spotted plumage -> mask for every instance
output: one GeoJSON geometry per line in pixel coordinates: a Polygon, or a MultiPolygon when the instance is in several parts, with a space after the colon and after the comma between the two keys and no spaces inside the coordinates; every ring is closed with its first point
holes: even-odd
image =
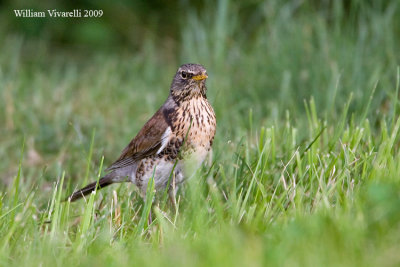
{"type": "Polygon", "coordinates": [[[119,182],[133,182],[144,196],[149,180],[154,175],[155,186],[156,190],[165,189],[171,176],[175,178],[174,183],[179,184],[186,178],[190,177],[206,158],[210,154],[216,129],[216,120],[214,111],[207,99],[205,82],[207,77],[206,69],[202,65],[196,64],[184,64],[177,71],[172,82],[169,96],[163,105],[143,127],[136,136],[122,152],[119,158],[105,171],[109,172],[97,182],[92,183],[72,194],[69,198],[73,201],[95,190],[96,185],[100,188],[119,182]]]}

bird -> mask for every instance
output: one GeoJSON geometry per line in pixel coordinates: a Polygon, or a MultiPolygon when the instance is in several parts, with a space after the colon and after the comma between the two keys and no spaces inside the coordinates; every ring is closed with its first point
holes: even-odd
{"type": "Polygon", "coordinates": [[[115,183],[131,182],[138,188],[141,196],[145,198],[148,184],[153,177],[155,191],[168,190],[170,196],[175,200],[176,186],[192,176],[207,158],[210,160],[212,156],[212,147],[216,130],[216,118],[214,110],[207,98],[206,80],[208,76],[205,67],[199,64],[188,63],[180,66],[174,76],[167,99],[154,115],[147,121],[138,133],[123,150],[119,158],[106,169],[103,177],[72,193],[67,199],[72,202],[85,196],[96,190],[100,189],[115,183]],[[171,176],[175,180],[171,184],[171,176]]]}

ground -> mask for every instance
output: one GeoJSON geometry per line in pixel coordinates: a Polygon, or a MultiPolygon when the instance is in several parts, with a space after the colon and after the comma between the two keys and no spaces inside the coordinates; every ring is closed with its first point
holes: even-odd
{"type": "Polygon", "coordinates": [[[296,266],[393,266],[399,264],[400,214],[399,93],[399,8],[395,0],[385,7],[377,8],[361,5],[356,16],[343,8],[330,16],[317,11],[296,9],[295,5],[263,6],[261,24],[248,35],[243,31],[238,10],[227,1],[220,1],[218,7],[192,18],[182,29],[180,49],[175,50],[158,44],[149,37],[139,51],[122,50],[82,52],[63,48],[54,50],[47,40],[27,40],[17,35],[7,34],[0,45],[0,159],[0,265],[59,266],[173,266],[194,265],[260,266],[271,265],[296,266]],[[160,193],[152,206],[152,195],[144,202],[131,184],[113,185],[77,203],[62,202],[65,196],[98,176],[105,167],[116,159],[123,148],[166,99],[172,78],[179,65],[188,62],[202,63],[208,70],[208,97],[216,112],[218,122],[212,166],[204,168],[178,191],[178,211],[160,193]],[[151,211],[154,222],[149,226],[147,218],[151,211]]]}

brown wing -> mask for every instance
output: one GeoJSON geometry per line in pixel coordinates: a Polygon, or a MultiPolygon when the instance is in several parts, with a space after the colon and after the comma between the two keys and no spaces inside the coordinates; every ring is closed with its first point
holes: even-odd
{"type": "Polygon", "coordinates": [[[139,160],[154,154],[159,150],[162,144],[162,139],[163,135],[169,126],[164,116],[161,107],[153,116],[143,127],[136,136],[122,152],[120,156],[106,171],[109,171],[133,164],[139,160]]]}

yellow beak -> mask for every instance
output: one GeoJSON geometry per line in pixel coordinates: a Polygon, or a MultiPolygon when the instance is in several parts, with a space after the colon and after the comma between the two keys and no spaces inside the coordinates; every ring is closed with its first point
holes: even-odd
{"type": "Polygon", "coordinates": [[[197,75],[192,77],[192,79],[196,80],[197,81],[203,80],[209,77],[205,74],[200,74],[202,75],[197,75]]]}

